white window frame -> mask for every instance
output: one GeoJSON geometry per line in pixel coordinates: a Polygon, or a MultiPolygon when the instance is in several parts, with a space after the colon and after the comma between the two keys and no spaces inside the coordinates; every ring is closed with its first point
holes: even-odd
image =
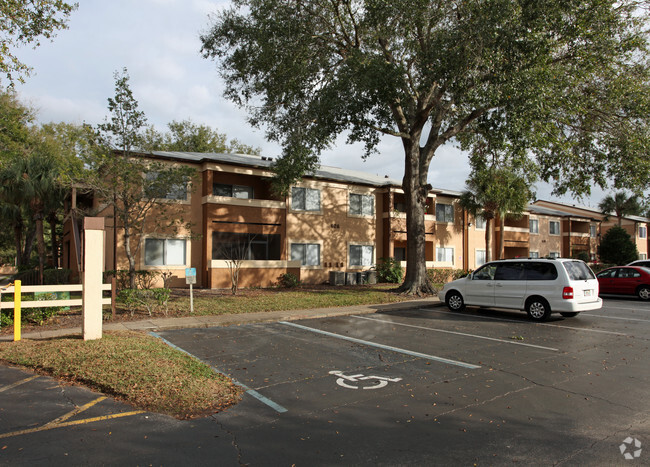
{"type": "Polygon", "coordinates": [[[485,230],[487,225],[487,220],[481,215],[477,215],[475,218],[475,230],[485,230]]]}
{"type": "Polygon", "coordinates": [[[375,214],[375,198],[374,194],[370,194],[358,193],[350,192],[348,199],[348,212],[349,216],[356,217],[373,217],[375,214]],[[353,205],[352,198],[354,197],[359,197],[360,212],[353,212],[353,205]],[[366,208],[370,208],[368,213],[366,208]]]}
{"type": "Polygon", "coordinates": [[[590,238],[596,238],[597,236],[597,226],[595,225],[590,225],[590,238]]]}
{"type": "Polygon", "coordinates": [[[322,202],[321,195],[322,193],[320,189],[307,187],[297,187],[293,186],[291,190],[291,199],[290,203],[292,211],[296,212],[313,213],[322,213],[322,202]],[[307,209],[307,196],[309,192],[318,192],[318,205],[317,209],[307,209]],[[296,192],[300,192],[304,193],[303,197],[304,203],[304,207],[296,206],[296,203],[299,198],[296,196],[296,192]]]}
{"type": "Polygon", "coordinates": [[[168,237],[169,238],[151,237],[147,237],[143,239],[142,254],[141,264],[147,269],[164,268],[184,268],[188,266],[188,259],[190,256],[189,247],[189,243],[186,238],[168,237]],[[163,250],[162,255],[162,264],[148,264],[147,242],[150,241],[162,242],[162,246],[163,250]],[[168,244],[171,242],[183,242],[183,254],[184,258],[182,263],[172,263],[168,262],[168,244]]]}
{"type": "Polygon", "coordinates": [[[455,223],[455,212],[453,204],[445,203],[440,202],[435,204],[435,210],[436,222],[451,224],[455,223]],[[444,207],[444,219],[439,219],[438,212],[438,207],[444,207]],[[448,217],[449,213],[452,216],[450,221],[448,217]]]}
{"type": "Polygon", "coordinates": [[[639,238],[645,239],[646,237],[647,239],[647,227],[645,226],[639,226],[638,232],[639,234],[639,238]]]}
{"type": "Polygon", "coordinates": [[[529,219],[529,233],[532,234],[539,234],[539,220],[537,219],[529,219]],[[535,225],[535,228],[533,228],[533,225],[535,225]]]}
{"type": "Polygon", "coordinates": [[[539,253],[538,251],[530,251],[529,253],[529,257],[532,259],[538,259],[540,258],[539,253]]]}
{"type": "Polygon", "coordinates": [[[375,244],[354,243],[350,243],[348,246],[348,263],[349,267],[354,268],[359,268],[370,267],[375,264],[375,244]],[[362,264],[353,264],[353,258],[354,260],[352,249],[360,248],[361,255],[360,262],[362,264]],[[364,263],[364,259],[369,259],[368,263],[364,263]],[[370,253],[368,256],[368,249],[370,249],[370,253]]]}
{"type": "Polygon", "coordinates": [[[454,265],[455,252],[455,248],[453,247],[437,246],[436,249],[436,262],[454,265]],[[445,259],[441,260],[439,259],[441,250],[444,250],[444,253],[445,259]],[[451,261],[447,261],[448,255],[449,252],[451,261]]]}
{"type": "Polygon", "coordinates": [[[486,249],[476,249],[475,252],[475,268],[477,268],[481,266],[487,262],[487,253],[486,249]],[[482,253],[483,255],[483,262],[479,262],[479,254],[482,253]]]}
{"type": "Polygon", "coordinates": [[[299,260],[302,268],[316,268],[321,267],[322,263],[322,245],[317,242],[291,242],[290,247],[290,256],[292,261],[297,260],[294,257],[294,247],[301,247],[302,251],[300,255],[301,257],[299,260]],[[317,257],[318,262],[315,264],[307,264],[304,260],[309,256],[307,251],[310,247],[314,247],[314,246],[318,248],[317,257]]]}
{"type": "Polygon", "coordinates": [[[561,256],[561,253],[556,251],[553,251],[549,252],[549,257],[553,259],[562,257],[561,256]]]}
{"type": "Polygon", "coordinates": [[[560,221],[551,220],[550,222],[549,220],[549,235],[557,236],[561,235],[561,230],[560,221]],[[555,233],[553,233],[553,231],[552,227],[555,223],[557,226],[557,232],[555,233]]]}

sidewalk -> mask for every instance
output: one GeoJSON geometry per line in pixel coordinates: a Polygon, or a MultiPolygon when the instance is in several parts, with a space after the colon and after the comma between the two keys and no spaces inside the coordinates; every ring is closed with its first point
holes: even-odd
{"type": "MultiPolygon", "coordinates": [[[[133,330],[153,332],[168,330],[188,328],[201,328],[240,325],[269,322],[284,321],[341,316],[412,309],[445,305],[436,297],[426,298],[388,304],[310,309],[231,314],[212,316],[193,316],[177,318],[154,318],[145,320],[126,322],[104,322],[102,331],[120,331],[133,330]]],[[[45,330],[37,332],[22,333],[22,339],[46,339],[67,336],[82,335],[81,327],[72,328],[51,330],[45,330]]],[[[0,341],[13,341],[13,335],[0,336],[0,341]]]]}

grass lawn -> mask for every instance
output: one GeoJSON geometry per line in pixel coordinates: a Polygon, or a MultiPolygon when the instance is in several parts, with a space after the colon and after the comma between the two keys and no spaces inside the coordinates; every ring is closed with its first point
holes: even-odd
{"type": "Polygon", "coordinates": [[[209,366],[177,350],[173,349],[160,340],[144,333],[132,332],[106,332],[101,340],[85,341],[79,338],[62,338],[47,340],[26,340],[0,343],[0,360],[9,363],[24,366],[75,384],[81,384],[126,402],[141,410],[163,413],[182,419],[215,413],[237,402],[243,391],[227,378],[214,372],[209,366]]]}

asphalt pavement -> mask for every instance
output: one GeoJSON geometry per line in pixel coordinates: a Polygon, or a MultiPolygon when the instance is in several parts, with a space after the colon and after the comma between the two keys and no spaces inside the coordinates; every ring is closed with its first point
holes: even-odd
{"type": "Polygon", "coordinates": [[[211,365],[215,370],[230,376],[246,389],[242,402],[224,412],[187,422],[140,411],[82,388],[62,385],[55,380],[14,368],[0,367],[0,464],[211,465],[506,465],[648,465],[650,440],[650,367],[648,363],[650,332],[650,304],[634,300],[606,299],[604,309],[567,319],[554,315],[548,323],[532,323],[523,312],[469,309],[455,314],[432,302],[347,313],[339,316],[243,323],[237,326],[156,329],[156,335],[211,365]]]}

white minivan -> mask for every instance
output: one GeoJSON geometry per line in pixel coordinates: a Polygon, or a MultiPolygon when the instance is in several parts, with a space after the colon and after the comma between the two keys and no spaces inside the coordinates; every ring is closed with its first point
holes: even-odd
{"type": "Polygon", "coordinates": [[[599,288],[598,281],[589,267],[582,260],[557,258],[555,259],[522,259],[500,260],[487,263],[468,276],[445,284],[439,294],[440,299],[445,301],[451,311],[460,311],[466,306],[473,306],[525,310],[530,318],[536,321],[546,321],[551,313],[558,312],[565,317],[573,317],[582,311],[594,310],[602,308],[602,301],[599,297],[599,288]]]}

